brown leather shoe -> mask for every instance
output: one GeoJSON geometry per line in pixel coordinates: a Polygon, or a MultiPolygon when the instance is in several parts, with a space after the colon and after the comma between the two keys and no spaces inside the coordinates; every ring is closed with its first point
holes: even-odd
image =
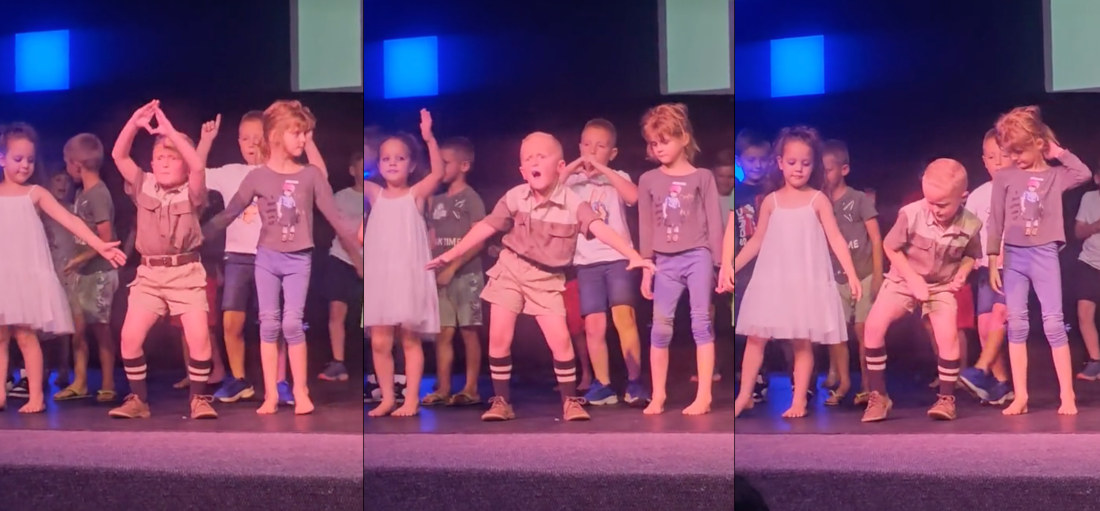
{"type": "Polygon", "coordinates": [[[504,421],[516,419],[512,406],[501,396],[494,396],[489,400],[490,406],[489,410],[484,413],[481,417],[481,421],[504,421]]]}
{"type": "Polygon", "coordinates": [[[121,406],[115,408],[109,411],[109,416],[115,418],[133,419],[134,418],[149,418],[151,415],[148,404],[144,402],[135,394],[129,394],[125,399],[121,406]]]}
{"type": "Polygon", "coordinates": [[[192,395],[190,406],[191,408],[191,419],[215,419],[219,416],[212,406],[213,396],[203,395],[192,395]]]}
{"type": "Polygon", "coordinates": [[[956,399],[954,395],[939,395],[937,401],[927,412],[928,416],[934,419],[941,420],[954,420],[957,418],[956,403],[956,399]]]}
{"type": "Polygon", "coordinates": [[[875,422],[885,420],[892,406],[892,402],[889,397],[876,391],[872,391],[868,397],[868,405],[862,418],[862,422],[875,422]]]}
{"type": "Polygon", "coordinates": [[[583,406],[584,398],[576,397],[568,397],[563,404],[563,417],[565,421],[586,421],[591,419],[590,415],[586,411],[583,406]]]}

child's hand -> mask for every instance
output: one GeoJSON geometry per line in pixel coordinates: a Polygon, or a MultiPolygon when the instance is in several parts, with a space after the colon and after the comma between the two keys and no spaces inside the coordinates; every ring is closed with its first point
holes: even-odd
{"type": "Polygon", "coordinates": [[[219,133],[221,120],[221,115],[220,113],[216,115],[214,120],[203,123],[200,132],[200,141],[213,141],[219,133]]]}
{"type": "Polygon", "coordinates": [[[1000,271],[996,263],[997,261],[992,257],[990,258],[989,273],[990,287],[997,293],[1003,295],[1003,286],[1000,271]]]}
{"type": "Polygon", "coordinates": [[[447,266],[450,262],[450,250],[433,259],[426,264],[425,269],[430,270],[435,270],[447,266]]]}
{"type": "Polygon", "coordinates": [[[133,114],[129,122],[138,127],[143,128],[152,133],[151,123],[156,111],[159,107],[159,100],[154,99],[136,110],[133,114]]]}
{"type": "Polygon", "coordinates": [[[654,263],[650,260],[641,258],[631,259],[628,263],[627,271],[639,268],[642,268],[651,272],[655,272],[655,267],[654,263]]]}
{"type": "Polygon", "coordinates": [[[862,298],[862,286],[860,281],[855,274],[848,274],[848,283],[853,303],[858,303],[862,298]]]}
{"type": "Polygon", "coordinates": [[[449,264],[437,272],[436,281],[438,287],[443,287],[448,285],[453,279],[455,275],[455,269],[453,265],[449,264]]]}
{"type": "Polygon", "coordinates": [[[583,163],[585,163],[585,157],[582,156],[573,161],[566,166],[565,171],[565,175],[570,175],[579,171],[583,163]]]}
{"type": "Polygon", "coordinates": [[[966,282],[961,273],[957,273],[950,283],[949,282],[948,290],[953,293],[957,292],[962,289],[966,282]]]}
{"type": "Polygon", "coordinates": [[[420,127],[422,136],[425,141],[429,141],[434,140],[434,135],[432,130],[433,122],[430,112],[426,109],[421,109],[420,113],[421,119],[420,127]]]}
{"type": "Polygon", "coordinates": [[[126,261],[126,254],[117,248],[121,242],[119,241],[114,241],[112,242],[105,242],[97,244],[95,250],[110,263],[115,268],[123,266],[126,261]]]}
{"type": "Polygon", "coordinates": [[[83,266],[82,262],[74,258],[75,259],[70,259],[68,263],[64,267],[62,271],[66,275],[73,275],[79,268],[83,266]]]}
{"type": "Polygon", "coordinates": [[[914,297],[919,301],[924,302],[928,300],[930,296],[930,294],[928,286],[924,279],[919,277],[917,278],[913,278],[907,279],[908,286],[914,297]]]}
{"type": "Polygon", "coordinates": [[[734,274],[732,265],[728,264],[723,264],[720,268],[718,275],[718,282],[716,291],[721,294],[721,293],[732,292],[734,289],[734,274]]]}
{"type": "Polygon", "coordinates": [[[158,105],[155,109],[154,114],[158,125],[150,128],[150,133],[156,135],[161,135],[168,136],[176,131],[174,127],[163,112],[158,105]]]}
{"type": "Polygon", "coordinates": [[[648,300],[653,300],[653,270],[647,267],[648,268],[643,268],[643,274],[641,286],[641,293],[644,298],[648,300]]]}
{"type": "Polygon", "coordinates": [[[1047,150],[1044,156],[1047,160],[1056,160],[1060,158],[1066,150],[1058,144],[1055,140],[1052,139],[1047,141],[1047,150]]]}

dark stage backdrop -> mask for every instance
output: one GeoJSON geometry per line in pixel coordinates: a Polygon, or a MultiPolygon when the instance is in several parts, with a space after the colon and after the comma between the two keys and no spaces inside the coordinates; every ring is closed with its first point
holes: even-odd
{"type": "MultiPolygon", "coordinates": [[[[468,179],[490,209],[507,190],[523,182],[518,171],[520,141],[533,130],[550,132],[562,141],[567,161],[578,157],[579,134],[587,120],[601,116],[617,126],[619,154],[612,166],[627,172],[635,180],[656,165],[646,160],[639,120],[647,108],[669,101],[686,102],[702,152],[695,164],[710,167],[717,152],[733,147],[733,96],[660,96],[657,0],[615,0],[595,3],[538,1],[521,3],[487,0],[464,2],[394,2],[367,0],[364,7],[367,53],[365,123],[379,125],[385,132],[402,131],[418,134],[419,108],[432,109],[437,137],[468,136],[476,146],[477,160],[468,179]],[[381,62],[370,62],[371,46],[384,39],[438,34],[440,51],[440,96],[386,101],[381,99],[381,62]]],[[[550,355],[534,322],[521,321],[516,338],[517,375],[531,374],[543,379],[550,377],[550,355]]],[[[652,304],[638,297],[638,324],[644,338],[648,338],[652,304]]],[[[627,215],[637,241],[637,210],[632,208],[627,215]]],[[[727,312],[719,334],[732,336],[727,312]]],[[[688,332],[685,312],[681,331],[688,332]]]]}
{"type": "MultiPolygon", "coordinates": [[[[738,0],[736,21],[737,129],[752,128],[774,135],[781,127],[804,123],[818,128],[824,137],[842,139],[850,146],[852,172],[849,183],[859,188],[875,188],[883,232],[893,224],[904,197],[919,191],[919,175],[927,163],[942,156],[957,159],[967,167],[971,190],[990,179],[981,161],[981,138],[1001,114],[1016,106],[1036,104],[1064,145],[1079,155],[1091,168],[1100,164],[1100,125],[1095,120],[1100,112],[1100,96],[1093,94],[1048,94],[1044,90],[1042,6],[1040,1],[1002,2],[993,1],[904,3],[851,1],[826,3],[790,0],[779,4],[738,0]],[[768,39],[818,34],[825,34],[826,94],[784,99],[767,99],[767,78],[759,76],[765,68],[768,39]],[[784,15],[777,16],[777,5],[784,7],[784,15]]],[[[1071,229],[1081,196],[1091,186],[1070,192],[1065,197],[1067,227],[1071,229]]],[[[1080,249],[1069,231],[1070,244],[1062,253],[1065,278],[1080,249]]],[[[1075,299],[1067,285],[1065,313],[1068,321],[1075,324],[1075,299]]]]}
{"type": "MultiPolygon", "coordinates": [[[[158,99],[176,127],[196,140],[202,122],[223,114],[222,130],[212,149],[210,167],[242,161],[236,141],[237,122],[246,110],[266,108],[275,99],[298,99],[311,108],[318,120],[315,139],[325,159],[334,191],[352,185],[348,160],[360,150],[363,95],[347,93],[290,93],[290,2],[258,0],[227,2],[208,0],[174,5],[127,0],[115,2],[46,2],[5,5],[0,30],[0,46],[9,45],[15,32],[62,29],[71,30],[71,89],[65,92],[13,93],[10,82],[0,86],[0,122],[26,121],[40,133],[38,178],[62,166],[61,149],[66,139],[80,132],[91,132],[102,138],[107,154],[104,176],[114,195],[119,233],[123,237],[133,225],[133,205],[122,193],[122,179],[108,156],[116,137],[134,109],[153,98],[158,99]]],[[[333,230],[318,213],[314,272],[306,316],[313,329],[323,331],[327,325],[327,306],[321,290],[324,263],[333,237],[333,230]]],[[[138,136],[133,153],[136,161],[146,168],[151,158],[152,137],[138,136]]],[[[178,364],[178,347],[151,350],[152,363],[178,364]]],[[[115,314],[119,326],[124,313],[125,300],[118,299],[115,314]]],[[[357,314],[348,321],[358,328],[357,314]]],[[[353,332],[349,344],[357,342],[353,332]]]]}

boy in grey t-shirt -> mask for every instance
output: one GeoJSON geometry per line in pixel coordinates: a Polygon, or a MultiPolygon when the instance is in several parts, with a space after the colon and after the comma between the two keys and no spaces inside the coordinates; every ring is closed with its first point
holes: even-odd
{"type": "MultiPolygon", "coordinates": [[[[857,405],[866,403],[868,396],[864,343],[864,328],[874,297],[883,282],[883,259],[882,238],[874,202],[862,192],[847,186],[846,178],[850,172],[849,155],[846,144],[838,140],[831,140],[825,143],[822,157],[827,189],[834,206],[834,211],[840,231],[846,241],[863,290],[862,297],[858,302],[853,302],[847,280],[834,255],[833,259],[837,282],[847,320],[854,323],[854,329],[859,346],[862,388],[854,400],[857,405]]],[[[842,343],[830,346],[830,369],[825,383],[830,395],[824,404],[831,406],[839,405],[851,387],[848,365],[848,344],[842,343]]]]}
{"type": "MultiPolygon", "coordinates": [[[[484,275],[479,246],[437,271],[441,331],[435,343],[438,373],[438,389],[426,396],[422,401],[422,405],[471,405],[480,402],[477,385],[481,361],[481,351],[478,330],[482,323],[481,291],[484,287],[484,275]],[[461,332],[466,354],[466,380],[462,392],[450,395],[452,366],[454,355],[453,340],[456,328],[461,332]]],[[[447,191],[432,198],[427,211],[427,220],[433,241],[432,256],[436,257],[451,249],[470,231],[471,227],[486,216],[485,206],[478,194],[466,183],[466,175],[471,169],[475,156],[474,148],[471,142],[463,137],[446,140],[441,146],[441,154],[444,164],[444,183],[448,185],[447,191]]]]}

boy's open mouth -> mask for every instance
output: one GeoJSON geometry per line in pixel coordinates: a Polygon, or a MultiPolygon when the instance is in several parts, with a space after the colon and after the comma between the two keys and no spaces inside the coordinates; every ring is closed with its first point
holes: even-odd
{"type": "Polygon", "coordinates": [[[533,170],[531,174],[533,178],[539,178],[541,175],[541,171],[535,170],[533,170]]]}

